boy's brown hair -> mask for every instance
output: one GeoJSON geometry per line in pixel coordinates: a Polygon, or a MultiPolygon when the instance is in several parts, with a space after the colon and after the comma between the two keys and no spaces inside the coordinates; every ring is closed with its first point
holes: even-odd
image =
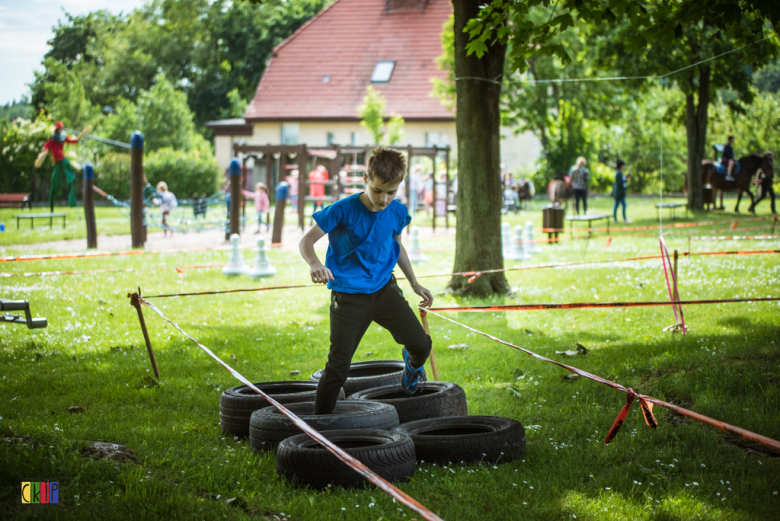
{"type": "Polygon", "coordinates": [[[367,175],[370,180],[374,180],[375,177],[379,177],[383,182],[392,184],[400,183],[406,172],[406,159],[404,155],[397,150],[385,148],[381,146],[377,146],[373,151],[368,163],[367,175]]]}

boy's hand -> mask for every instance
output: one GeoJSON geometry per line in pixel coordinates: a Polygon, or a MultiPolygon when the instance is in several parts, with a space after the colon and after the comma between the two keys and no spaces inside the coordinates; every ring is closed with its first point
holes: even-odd
{"type": "Polygon", "coordinates": [[[424,299],[420,302],[420,306],[425,307],[430,307],[433,302],[433,297],[430,291],[418,284],[417,284],[412,287],[414,292],[424,299]]]}
{"type": "Polygon", "coordinates": [[[320,263],[311,266],[310,271],[312,282],[325,284],[330,280],[335,280],[334,276],[330,270],[320,263]]]}

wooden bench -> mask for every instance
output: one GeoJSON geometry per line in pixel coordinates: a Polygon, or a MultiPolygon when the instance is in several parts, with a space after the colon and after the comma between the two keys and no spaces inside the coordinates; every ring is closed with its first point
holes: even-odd
{"type": "Polygon", "coordinates": [[[566,220],[570,222],[570,232],[573,238],[573,232],[574,228],[573,226],[574,222],[588,222],[588,237],[592,237],[592,222],[597,220],[606,219],[607,223],[607,232],[609,235],[609,226],[610,216],[607,214],[587,214],[583,215],[566,217],[566,220]]]}
{"type": "Polygon", "coordinates": [[[672,220],[677,219],[675,212],[677,208],[684,207],[686,208],[686,216],[687,218],[688,211],[687,204],[683,203],[656,203],[655,206],[657,210],[657,216],[660,220],[660,211],[665,208],[671,210],[672,220]]]}
{"type": "Polygon", "coordinates": [[[50,229],[54,228],[53,227],[53,219],[61,217],[63,222],[63,230],[66,226],[66,213],[54,213],[45,213],[17,214],[13,216],[17,219],[17,230],[19,230],[20,219],[29,219],[31,222],[31,229],[35,228],[34,227],[34,218],[50,218],[50,229]]]}
{"type": "Polygon", "coordinates": [[[28,194],[20,193],[10,193],[8,194],[0,194],[0,207],[16,207],[18,204],[22,209],[26,206],[31,209],[32,208],[31,204],[32,202],[28,194]]]}

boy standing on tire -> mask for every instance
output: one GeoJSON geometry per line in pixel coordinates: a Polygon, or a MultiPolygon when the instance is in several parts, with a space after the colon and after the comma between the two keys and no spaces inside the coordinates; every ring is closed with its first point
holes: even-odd
{"type": "Polygon", "coordinates": [[[347,379],[352,357],[362,337],[372,321],[387,329],[395,341],[404,346],[402,352],[405,364],[402,386],[406,394],[414,394],[426,379],[424,364],[430,353],[432,342],[404,297],[392,272],[397,263],[410,283],[414,292],[423,298],[421,305],[429,308],[433,301],[432,293],[418,283],[401,240],[401,233],[411,220],[406,207],[394,199],[406,170],[406,158],[398,151],[381,147],[374,148],[364,177],[365,191],[343,199],[314,214],[316,225],[305,234],[299,245],[302,256],[309,265],[312,282],[325,283],[332,290],[330,309],[330,350],[326,366],[318,386],[315,402],[315,414],[330,414],[335,407],[339,391],[347,379]],[[327,232],[330,241],[324,266],[314,252],[314,244],[327,232]]]}

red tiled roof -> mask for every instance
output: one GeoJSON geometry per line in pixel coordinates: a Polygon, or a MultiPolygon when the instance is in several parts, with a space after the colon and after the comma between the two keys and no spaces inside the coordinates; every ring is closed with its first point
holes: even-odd
{"type": "Polygon", "coordinates": [[[431,78],[445,78],[447,72],[437,69],[436,58],[442,54],[441,39],[442,27],[452,12],[450,0],[429,0],[424,10],[387,11],[385,0],[338,0],[319,13],[275,49],[260,81],[255,96],[244,115],[247,122],[274,121],[359,120],[358,109],[370,84],[387,98],[386,112],[399,114],[407,120],[435,120],[454,121],[454,115],[445,108],[438,99],[431,96],[432,87],[431,78]],[[395,66],[389,83],[370,83],[375,64],[381,60],[395,60],[395,66]],[[322,81],[326,75],[331,79],[327,82],[322,81]]]}

